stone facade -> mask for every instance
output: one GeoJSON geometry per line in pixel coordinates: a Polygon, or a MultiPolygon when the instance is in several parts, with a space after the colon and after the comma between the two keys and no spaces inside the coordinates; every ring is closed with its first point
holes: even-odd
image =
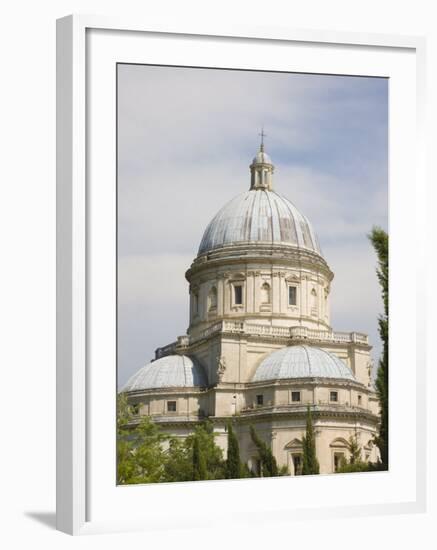
{"type": "Polygon", "coordinates": [[[249,428],[252,424],[261,437],[270,444],[279,465],[286,465],[291,475],[298,473],[305,427],[307,406],[311,405],[316,437],[316,447],[321,473],[333,473],[341,456],[349,457],[348,441],[350,436],[357,437],[365,460],[376,461],[378,454],[372,440],[377,430],[379,406],[371,381],[372,369],[368,336],[356,332],[344,333],[332,331],[330,315],[330,285],[334,275],[322,255],[310,223],[272,188],[273,165],[262,147],[251,165],[251,195],[246,194],[221,211],[207,228],[198,255],[186,273],[190,295],[190,323],[187,333],[172,343],[156,350],[156,369],[165,363],[165,358],[176,355],[193,358],[207,381],[201,385],[173,386],[170,372],[167,383],[158,387],[133,387],[130,380],[124,388],[131,404],[137,404],[138,415],[149,415],[166,430],[182,437],[190,433],[199,421],[207,417],[213,422],[218,444],[227,452],[226,424],[232,417],[240,444],[241,458],[256,470],[256,450],[250,438],[249,428]],[[352,374],[349,378],[338,377],[322,374],[254,381],[255,375],[262,362],[279,350],[291,346],[316,347],[340,359],[352,374]],[[249,213],[246,205],[249,198],[253,204],[249,213]],[[262,200],[272,208],[267,212],[262,200]]]}

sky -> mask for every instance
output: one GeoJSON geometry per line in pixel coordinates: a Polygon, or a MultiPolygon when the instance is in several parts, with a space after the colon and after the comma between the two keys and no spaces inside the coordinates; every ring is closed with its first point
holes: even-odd
{"type": "Polygon", "coordinates": [[[331,295],[331,324],[335,330],[366,332],[373,346],[372,355],[376,363],[381,352],[377,323],[382,306],[376,272],[377,260],[367,236],[373,225],[388,229],[388,80],[377,78],[118,64],[118,382],[121,386],[130,376],[153,358],[155,349],[174,341],[178,335],[185,334],[189,320],[188,284],[184,275],[196,255],[205,228],[217,211],[234,196],[250,189],[249,165],[259,146],[261,127],[266,132],[265,149],[275,165],[274,189],[289,199],[311,222],[318,236],[324,256],[334,274],[331,295]]]}

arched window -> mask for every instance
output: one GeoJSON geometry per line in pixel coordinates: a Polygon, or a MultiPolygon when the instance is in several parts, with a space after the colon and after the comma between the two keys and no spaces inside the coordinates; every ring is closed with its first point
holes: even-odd
{"type": "Polygon", "coordinates": [[[208,296],[208,311],[212,311],[216,309],[217,307],[217,290],[215,286],[213,286],[210,290],[208,296]]]}
{"type": "Polygon", "coordinates": [[[271,291],[270,286],[266,281],[261,287],[261,303],[264,304],[270,304],[271,302],[271,291]]]}
{"type": "Polygon", "coordinates": [[[313,288],[311,292],[311,315],[317,315],[318,309],[317,291],[313,288]]]}

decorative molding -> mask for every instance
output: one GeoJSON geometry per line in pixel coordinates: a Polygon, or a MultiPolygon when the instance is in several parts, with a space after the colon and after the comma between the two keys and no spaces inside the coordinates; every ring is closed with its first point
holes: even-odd
{"type": "Polygon", "coordinates": [[[284,447],[284,449],[291,450],[302,450],[303,445],[302,441],[297,438],[294,438],[294,439],[287,443],[284,447]]]}
{"type": "Polygon", "coordinates": [[[229,280],[230,282],[234,282],[239,281],[246,280],[246,275],[243,273],[239,272],[234,274],[234,273],[229,276],[229,280]]]}
{"type": "Polygon", "coordinates": [[[337,438],[333,440],[330,444],[330,447],[339,448],[344,448],[349,449],[350,446],[349,445],[348,441],[341,437],[337,437],[337,438]]]}
{"type": "Polygon", "coordinates": [[[247,260],[259,263],[268,263],[272,264],[276,260],[282,264],[288,264],[293,263],[300,268],[305,265],[313,267],[318,266],[320,271],[325,272],[329,275],[333,275],[325,259],[318,254],[307,250],[293,248],[293,247],[274,244],[258,244],[255,246],[251,246],[246,244],[237,244],[210,251],[205,262],[205,255],[198,256],[192,263],[189,271],[201,266],[206,267],[212,265],[218,261],[230,263],[242,263],[242,258],[244,255],[244,262],[247,266],[247,260]]]}
{"type": "Polygon", "coordinates": [[[219,356],[218,355],[216,359],[217,361],[217,377],[218,383],[221,383],[224,374],[226,370],[226,362],[225,357],[219,356]]]}

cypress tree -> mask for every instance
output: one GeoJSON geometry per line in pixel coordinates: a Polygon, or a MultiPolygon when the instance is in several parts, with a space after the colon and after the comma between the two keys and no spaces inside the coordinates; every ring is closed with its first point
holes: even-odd
{"type": "Polygon", "coordinates": [[[226,465],[226,475],[227,479],[238,479],[242,477],[242,471],[239,451],[239,447],[238,440],[234,431],[231,423],[229,421],[228,426],[228,445],[226,465]]]}
{"type": "Polygon", "coordinates": [[[272,477],[280,475],[278,469],[277,463],[275,458],[270,447],[265,442],[260,439],[255,430],[251,425],[250,430],[252,440],[257,447],[261,465],[261,471],[258,473],[264,477],[272,477]]]}
{"type": "Polygon", "coordinates": [[[388,470],[389,452],[388,448],[389,432],[389,411],[388,407],[389,393],[388,383],[389,381],[389,365],[388,348],[389,344],[388,327],[388,307],[389,302],[388,293],[389,273],[388,258],[389,254],[388,241],[388,236],[386,232],[380,228],[374,227],[370,233],[369,238],[377,255],[378,261],[377,275],[381,288],[384,308],[384,312],[379,318],[379,332],[383,345],[382,355],[380,359],[375,383],[376,389],[380,404],[380,411],[381,417],[380,422],[379,433],[375,440],[380,451],[381,459],[381,469],[388,470]]]}
{"type": "Polygon", "coordinates": [[[307,410],[306,429],[306,433],[303,439],[303,456],[302,475],[308,475],[319,474],[319,465],[318,460],[316,455],[315,438],[312,420],[311,410],[308,404],[307,410]]]}
{"type": "Polygon", "coordinates": [[[223,458],[223,453],[220,447],[215,443],[215,436],[212,423],[210,421],[206,421],[196,427],[195,431],[186,438],[182,439],[175,437],[170,438],[169,448],[165,454],[166,458],[164,466],[164,481],[170,482],[177,481],[188,481],[204,479],[224,479],[226,476],[226,462],[223,458]]]}
{"type": "Polygon", "coordinates": [[[206,463],[205,457],[200,445],[200,440],[198,434],[195,434],[193,444],[193,481],[204,480],[208,479],[206,463]]]}
{"type": "Polygon", "coordinates": [[[350,436],[349,441],[349,446],[350,458],[349,463],[352,464],[357,464],[361,462],[362,461],[361,456],[361,447],[358,442],[357,437],[355,434],[354,436],[350,436]]]}

